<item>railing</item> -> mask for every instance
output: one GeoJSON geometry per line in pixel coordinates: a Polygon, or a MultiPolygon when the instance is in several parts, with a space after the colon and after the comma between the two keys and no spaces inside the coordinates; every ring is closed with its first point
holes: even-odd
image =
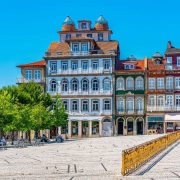
{"type": "Polygon", "coordinates": [[[73,69],[62,70],[58,72],[57,71],[53,72],[49,72],[50,75],[60,75],[75,74],[93,74],[106,73],[110,73],[112,72],[112,68],[111,68],[104,70],[105,69],[100,70],[102,69],[95,70],[93,69],[82,70],[84,69],[71,70],[73,69]]]}
{"type": "Polygon", "coordinates": [[[66,112],[70,115],[79,115],[77,116],[81,115],[85,116],[83,115],[89,116],[93,116],[91,115],[95,116],[93,115],[99,116],[99,115],[103,116],[112,115],[112,110],[105,110],[95,111],[91,110],[87,111],[78,111],[80,110],[74,111],[71,110],[66,112]]]}
{"type": "MultiPolygon", "coordinates": [[[[96,55],[101,55],[105,53],[101,50],[90,50],[88,51],[83,51],[71,52],[73,51],[61,52],[62,51],[53,52],[47,51],[45,54],[46,57],[54,56],[52,57],[59,56],[81,56],[96,55]]],[[[115,55],[117,52],[115,50],[109,50],[109,51],[104,54],[115,55]]]]}
{"type": "Polygon", "coordinates": [[[147,111],[151,111],[149,112],[155,111],[159,111],[157,112],[162,111],[180,111],[180,106],[175,106],[171,105],[173,106],[147,106],[147,111]]]}
{"type": "Polygon", "coordinates": [[[18,78],[17,81],[17,83],[27,83],[32,82],[41,83],[45,83],[45,78],[39,79],[28,79],[22,78],[18,78]]]}
{"type": "Polygon", "coordinates": [[[49,94],[54,95],[60,94],[64,96],[74,95],[72,96],[77,95],[112,95],[112,91],[90,91],[92,90],[88,91],[72,91],[68,90],[70,91],[60,91],[62,92],[57,91],[53,92],[55,91],[48,91],[49,94]]]}
{"type": "Polygon", "coordinates": [[[168,70],[180,70],[180,66],[174,65],[168,64],[170,65],[165,65],[165,69],[168,70]]]}
{"type": "Polygon", "coordinates": [[[180,131],[178,131],[173,133],[156,139],[128,149],[122,151],[122,174],[123,176],[127,175],[131,173],[137,169],[142,165],[148,161],[148,160],[156,155],[160,152],[165,149],[170,145],[180,139],[180,131]]]}
{"type": "Polygon", "coordinates": [[[117,109],[117,113],[121,115],[124,114],[136,114],[140,115],[144,114],[144,110],[143,109],[141,110],[130,110],[132,111],[127,110],[117,109]]]}

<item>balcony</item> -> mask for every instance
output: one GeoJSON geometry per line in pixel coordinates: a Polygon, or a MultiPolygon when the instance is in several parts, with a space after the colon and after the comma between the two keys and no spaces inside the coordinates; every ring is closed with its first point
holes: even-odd
{"type": "Polygon", "coordinates": [[[144,114],[144,110],[143,109],[141,110],[129,110],[117,109],[117,114],[122,115],[123,115],[127,114],[125,115],[129,114],[128,115],[134,114],[139,115],[143,115],[144,114]]]}
{"type": "Polygon", "coordinates": [[[74,70],[70,69],[58,71],[59,72],[55,71],[53,72],[49,72],[49,75],[64,75],[79,74],[99,74],[101,73],[108,74],[112,72],[112,68],[106,69],[107,70],[101,69],[103,70],[99,69],[95,70],[96,69],[89,69],[85,70],[80,68],[76,70],[74,70]]]}
{"type": "Polygon", "coordinates": [[[17,84],[26,83],[32,82],[39,83],[45,83],[45,78],[37,79],[28,79],[28,80],[24,78],[18,78],[16,82],[17,84]]]}
{"type": "Polygon", "coordinates": [[[164,112],[168,111],[173,112],[180,111],[180,106],[147,106],[147,111],[152,112],[157,112],[166,111],[164,112]]]}
{"type": "Polygon", "coordinates": [[[170,64],[166,64],[168,65],[165,65],[165,69],[168,70],[180,70],[180,66],[170,64]]]}
{"type": "Polygon", "coordinates": [[[105,96],[108,95],[112,95],[112,91],[111,90],[109,91],[102,91],[104,90],[100,91],[91,91],[93,90],[85,91],[74,91],[68,90],[70,91],[60,91],[62,92],[57,91],[53,92],[54,91],[49,91],[47,92],[53,96],[59,94],[61,94],[63,96],[78,96],[76,95],[80,96],[79,95],[83,96],[87,96],[88,94],[88,96],[93,95],[101,95],[105,96]]]}
{"type": "Polygon", "coordinates": [[[111,116],[112,114],[112,110],[107,110],[93,111],[92,110],[86,111],[78,111],[80,110],[74,111],[70,110],[66,112],[70,115],[79,115],[86,116],[84,115],[88,116],[90,115],[93,116],[91,115],[96,116],[111,116]]]}
{"type": "Polygon", "coordinates": [[[109,51],[105,53],[101,50],[91,50],[87,51],[76,51],[72,52],[74,51],[60,52],[62,51],[52,52],[48,51],[45,53],[45,57],[54,57],[69,56],[83,56],[96,55],[100,55],[104,54],[111,55],[116,55],[116,51],[114,50],[109,50],[109,51]]]}

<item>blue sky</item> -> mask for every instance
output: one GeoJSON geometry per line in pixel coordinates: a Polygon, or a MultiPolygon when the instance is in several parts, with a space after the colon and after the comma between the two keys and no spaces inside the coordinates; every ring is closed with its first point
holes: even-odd
{"type": "Polygon", "coordinates": [[[20,77],[20,71],[15,65],[41,60],[51,41],[58,41],[59,37],[57,31],[61,29],[62,23],[68,14],[75,21],[82,19],[90,19],[93,23],[101,14],[108,20],[110,28],[113,30],[113,34],[112,39],[116,39],[119,40],[122,59],[132,54],[141,59],[146,56],[150,57],[156,51],[163,53],[167,46],[167,41],[170,39],[175,47],[180,47],[180,15],[179,10],[180,4],[179,0],[115,0],[46,0],[31,0],[27,1],[23,0],[7,0],[1,1],[0,8],[0,60],[1,64],[0,79],[0,87],[7,85],[15,84],[16,78],[20,77]]]}

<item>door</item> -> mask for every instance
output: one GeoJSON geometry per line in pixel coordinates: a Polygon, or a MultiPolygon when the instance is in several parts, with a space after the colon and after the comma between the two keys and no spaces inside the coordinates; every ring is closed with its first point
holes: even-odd
{"type": "Polygon", "coordinates": [[[123,120],[118,120],[118,135],[123,135],[123,120]]]}
{"type": "Polygon", "coordinates": [[[143,133],[143,121],[137,121],[137,133],[138,135],[142,135],[143,133]]]}

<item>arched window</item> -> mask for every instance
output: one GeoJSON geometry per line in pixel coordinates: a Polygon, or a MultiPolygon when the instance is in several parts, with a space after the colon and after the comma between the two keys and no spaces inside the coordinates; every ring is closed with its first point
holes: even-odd
{"type": "Polygon", "coordinates": [[[111,88],[111,82],[109,78],[105,78],[103,82],[103,87],[104,91],[109,91],[111,88]]]}
{"type": "Polygon", "coordinates": [[[136,99],[136,108],[137,112],[142,112],[143,110],[143,99],[140,97],[136,99]]]}
{"type": "Polygon", "coordinates": [[[137,77],[136,80],[136,84],[135,82],[136,88],[137,89],[144,89],[144,81],[142,77],[137,77]]]}
{"type": "Polygon", "coordinates": [[[52,80],[50,83],[50,89],[52,92],[56,92],[57,90],[57,84],[56,80],[52,80]]]}
{"type": "Polygon", "coordinates": [[[68,81],[69,80],[66,79],[62,80],[62,91],[68,91],[68,81]]]}
{"type": "Polygon", "coordinates": [[[116,89],[119,90],[124,90],[125,89],[124,86],[124,78],[118,78],[116,81],[116,87],[117,85],[116,89]]]}
{"type": "Polygon", "coordinates": [[[72,91],[78,91],[78,80],[77,79],[73,79],[71,83],[72,84],[71,89],[72,87],[72,91]]]}
{"type": "Polygon", "coordinates": [[[157,101],[157,105],[162,108],[164,105],[164,97],[162,96],[158,96],[157,101]]]}
{"type": "Polygon", "coordinates": [[[98,91],[99,89],[99,83],[98,78],[97,80],[96,78],[92,80],[92,90],[94,91],[98,91]]]}
{"type": "Polygon", "coordinates": [[[128,97],[126,100],[126,106],[127,112],[133,112],[134,110],[134,98],[132,97],[128,97]]]}
{"type": "Polygon", "coordinates": [[[67,110],[68,110],[68,100],[63,100],[64,109],[67,110]]]}
{"type": "Polygon", "coordinates": [[[88,79],[83,79],[82,82],[82,91],[88,91],[89,87],[89,83],[88,79]]]}
{"type": "Polygon", "coordinates": [[[125,109],[124,104],[124,98],[118,98],[117,104],[118,110],[118,112],[124,112],[125,109]]]}
{"type": "Polygon", "coordinates": [[[78,101],[76,100],[72,100],[72,111],[77,111],[78,109],[78,101]]]}
{"type": "Polygon", "coordinates": [[[134,79],[129,77],[126,79],[126,89],[129,90],[133,90],[134,88],[134,79]]]}

